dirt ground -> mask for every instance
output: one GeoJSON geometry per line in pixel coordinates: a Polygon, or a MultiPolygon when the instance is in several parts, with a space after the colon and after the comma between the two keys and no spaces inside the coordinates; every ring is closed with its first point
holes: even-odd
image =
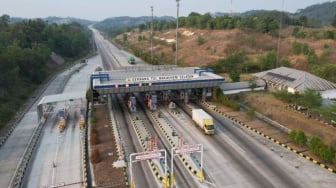
{"type": "Polygon", "coordinates": [[[126,181],[125,183],[124,168],[115,168],[112,164],[118,160],[118,156],[116,143],[113,134],[113,130],[111,124],[107,105],[95,105],[94,108],[94,117],[97,122],[90,126],[96,130],[99,141],[97,145],[91,145],[91,151],[96,148],[98,148],[101,161],[99,163],[93,164],[94,179],[97,187],[101,187],[108,188],[106,187],[121,188],[127,188],[126,181]]]}
{"type": "MultiPolygon", "coordinates": [[[[259,112],[288,128],[298,130],[303,130],[308,137],[315,135],[319,136],[323,139],[325,143],[335,146],[336,144],[336,128],[333,127],[312,119],[310,119],[304,115],[290,109],[286,108],[286,104],[276,99],[271,93],[265,92],[254,92],[252,93],[245,93],[245,99],[248,106],[255,108],[259,112]]],[[[300,146],[289,139],[287,134],[253,117],[249,116],[246,112],[240,111],[234,111],[229,108],[217,103],[211,102],[211,104],[216,105],[217,109],[252,127],[256,129],[260,132],[273,138],[281,143],[283,143],[298,151],[321,162],[323,160],[314,154],[310,150],[307,146],[300,146]]],[[[336,168],[334,164],[326,164],[334,169],[336,168]]]]}
{"type": "Polygon", "coordinates": [[[309,118],[306,116],[296,111],[286,108],[286,104],[276,99],[271,93],[265,92],[257,92],[246,94],[246,98],[248,105],[254,107],[258,111],[285,126],[291,129],[300,130],[304,131],[308,137],[315,136],[313,135],[320,136],[324,141],[324,142],[330,145],[336,145],[336,128],[332,127],[314,119],[309,118]]]}

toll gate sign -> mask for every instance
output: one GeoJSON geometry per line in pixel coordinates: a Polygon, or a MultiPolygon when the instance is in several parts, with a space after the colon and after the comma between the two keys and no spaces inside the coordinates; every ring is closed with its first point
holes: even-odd
{"type": "Polygon", "coordinates": [[[200,145],[185,145],[181,147],[176,149],[176,151],[175,149],[176,154],[187,154],[197,152],[201,150],[201,149],[200,145]]]}
{"type": "Polygon", "coordinates": [[[162,155],[160,151],[155,151],[151,152],[137,153],[139,154],[135,156],[135,162],[137,161],[141,161],[145,160],[154,159],[160,158],[162,155]]]}

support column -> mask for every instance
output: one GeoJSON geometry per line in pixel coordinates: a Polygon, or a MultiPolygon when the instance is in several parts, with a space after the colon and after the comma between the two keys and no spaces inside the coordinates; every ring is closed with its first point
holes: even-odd
{"type": "Polygon", "coordinates": [[[188,90],[185,90],[184,98],[184,102],[186,105],[189,101],[189,94],[188,90]]]}
{"type": "Polygon", "coordinates": [[[206,91],[207,93],[206,88],[202,88],[202,102],[205,102],[206,98],[206,91]]]}

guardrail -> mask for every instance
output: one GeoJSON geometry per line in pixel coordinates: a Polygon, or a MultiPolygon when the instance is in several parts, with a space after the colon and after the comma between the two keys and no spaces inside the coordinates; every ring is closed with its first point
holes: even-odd
{"type": "MultiPolygon", "coordinates": [[[[273,121],[273,120],[258,112],[254,112],[255,117],[256,117],[262,121],[269,124],[278,129],[288,134],[291,132],[291,129],[288,128],[275,121],[273,121]]],[[[244,109],[244,110],[248,110],[250,108],[242,104],[240,104],[240,107],[244,109]]]]}
{"type": "Polygon", "coordinates": [[[29,142],[29,144],[25,151],[23,156],[20,161],[10,182],[10,187],[13,188],[20,188],[22,183],[22,180],[24,176],[24,174],[27,168],[32,155],[35,149],[42,131],[45,121],[41,121],[43,122],[40,122],[32,137],[29,142]]]}
{"type": "MultiPolygon", "coordinates": [[[[39,140],[43,128],[44,122],[45,124],[46,118],[39,123],[32,136],[27,147],[24,152],[23,156],[20,160],[16,169],[11,179],[9,187],[14,188],[20,188],[24,177],[25,172],[28,166],[31,159],[33,153],[39,140]]],[[[73,73],[79,70],[85,66],[86,65],[80,65],[80,66],[72,70],[67,76],[62,79],[64,79],[62,83],[63,83],[57,90],[58,94],[64,90],[66,84],[71,77],[73,73]]],[[[16,123],[11,130],[6,136],[6,138],[1,140],[0,145],[4,144],[7,139],[11,134],[16,127],[17,125],[16,123]]],[[[30,105],[30,108],[33,104],[38,99],[34,99],[36,100],[30,105]]],[[[28,108],[24,111],[26,112],[30,109],[28,108]]],[[[48,84],[49,85],[51,81],[49,81],[48,84]]],[[[53,81],[56,77],[52,79],[53,81]]],[[[42,92],[45,90],[43,88],[42,92]]],[[[22,116],[26,113],[23,113],[22,115],[22,116]]]]}

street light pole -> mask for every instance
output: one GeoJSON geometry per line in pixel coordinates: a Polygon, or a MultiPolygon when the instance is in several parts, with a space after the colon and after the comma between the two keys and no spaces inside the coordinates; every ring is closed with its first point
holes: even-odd
{"type": "Polygon", "coordinates": [[[282,0],[282,6],[280,14],[279,27],[278,35],[277,50],[276,68],[278,68],[279,64],[280,64],[279,60],[280,54],[280,46],[281,38],[282,22],[283,17],[282,19],[282,17],[284,9],[284,0],[282,0]]]}
{"type": "Polygon", "coordinates": [[[151,8],[151,63],[153,63],[153,6],[149,7],[151,8]]]}
{"type": "Polygon", "coordinates": [[[181,0],[176,0],[177,6],[177,11],[176,26],[176,47],[175,51],[176,49],[175,62],[176,67],[178,64],[178,26],[179,22],[178,24],[179,12],[179,1],[181,0]]]}

